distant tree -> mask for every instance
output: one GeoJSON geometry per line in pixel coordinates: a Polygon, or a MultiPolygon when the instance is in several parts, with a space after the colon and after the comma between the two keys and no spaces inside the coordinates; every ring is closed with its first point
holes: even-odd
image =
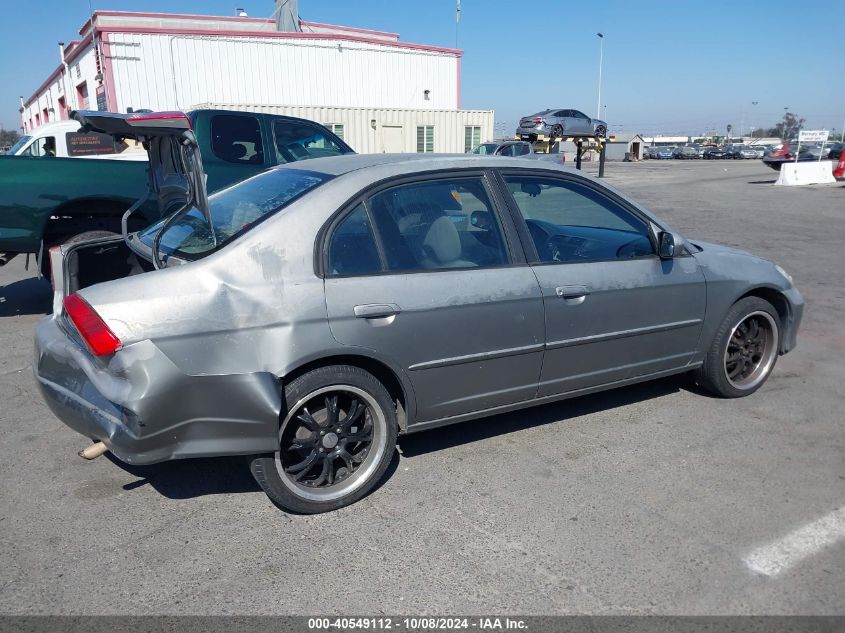
{"type": "Polygon", "coordinates": [[[784,115],[783,120],[768,130],[768,135],[771,136],[779,137],[785,140],[792,138],[802,129],[805,122],[805,118],[799,118],[794,114],[787,111],[784,115]]]}
{"type": "Polygon", "coordinates": [[[20,136],[17,131],[11,130],[0,129],[0,146],[4,147],[13,145],[19,140],[20,136]]]}

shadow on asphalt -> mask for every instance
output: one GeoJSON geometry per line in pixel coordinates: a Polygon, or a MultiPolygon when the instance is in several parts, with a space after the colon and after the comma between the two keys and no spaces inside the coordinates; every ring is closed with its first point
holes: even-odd
{"type": "Polygon", "coordinates": [[[573,418],[660,397],[683,390],[699,392],[688,376],[680,375],[566,400],[513,412],[479,419],[400,437],[399,444],[403,457],[408,458],[523,430],[554,423],[564,423],[573,418]]]}
{"type": "Polygon", "coordinates": [[[34,277],[14,282],[5,286],[0,286],[0,317],[42,314],[48,314],[52,308],[52,294],[50,284],[44,280],[34,277]]]}
{"type": "MultiPolygon", "coordinates": [[[[108,459],[123,470],[139,479],[122,487],[128,492],[149,485],[160,494],[170,499],[188,499],[209,495],[260,492],[261,488],[254,479],[249,469],[249,465],[245,457],[227,457],[188,459],[141,466],[123,463],[110,453],[104,453],[108,459]]],[[[394,453],[393,459],[379,482],[369,494],[375,492],[391,477],[398,467],[400,454],[394,453]]]]}
{"type": "MultiPolygon", "coordinates": [[[[698,391],[687,376],[677,376],[599,393],[523,410],[462,423],[400,437],[399,446],[402,458],[409,458],[449,448],[552,423],[563,423],[574,418],[675,393],[681,390],[698,391]]],[[[256,492],[261,490],[250,473],[246,459],[241,457],[200,458],[174,461],[142,466],[125,464],[106,452],[106,457],[116,465],[139,479],[123,486],[124,490],[131,491],[148,485],[168,499],[188,499],[208,495],[256,492]]],[[[400,459],[397,452],[373,493],[389,480],[398,467],[400,459]]]]}
{"type": "Polygon", "coordinates": [[[776,178],[772,178],[774,179],[766,180],[762,180],[748,181],[748,184],[762,184],[771,185],[775,183],[776,182],[776,178]]]}

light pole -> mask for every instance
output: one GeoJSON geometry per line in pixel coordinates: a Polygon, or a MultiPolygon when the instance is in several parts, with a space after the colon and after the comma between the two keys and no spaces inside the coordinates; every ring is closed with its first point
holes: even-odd
{"type": "Polygon", "coordinates": [[[782,125],[783,139],[785,144],[787,141],[787,132],[786,115],[789,111],[789,107],[787,106],[788,107],[784,107],[785,115],[784,114],[784,119],[782,125]]]}
{"type": "Polygon", "coordinates": [[[756,108],[754,106],[758,105],[758,101],[752,101],[751,103],[752,107],[751,116],[751,131],[752,143],[754,137],[753,137],[755,117],[754,113],[756,108]]]}
{"type": "Polygon", "coordinates": [[[601,112],[601,89],[602,77],[603,55],[603,42],[604,34],[598,31],[597,35],[600,40],[600,58],[599,63],[598,86],[598,94],[597,105],[596,118],[600,118],[601,112]]]}

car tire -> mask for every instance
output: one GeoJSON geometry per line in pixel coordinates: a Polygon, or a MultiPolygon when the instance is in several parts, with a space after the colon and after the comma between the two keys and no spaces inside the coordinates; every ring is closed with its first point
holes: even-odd
{"type": "Polygon", "coordinates": [[[553,126],[550,135],[551,138],[562,138],[563,136],[563,128],[560,124],[553,126]]]}
{"type": "Polygon", "coordinates": [[[314,514],[335,510],[358,501],[372,490],[384,474],[394,456],[398,429],[395,404],[385,387],[371,374],[357,367],[345,365],[334,365],[315,369],[298,377],[284,387],[284,405],[279,434],[279,450],[273,454],[255,455],[248,458],[250,469],[256,481],[272,501],[283,510],[299,514],[314,514]]]}
{"type": "Polygon", "coordinates": [[[725,398],[737,398],[752,394],[762,386],[775,366],[778,356],[781,337],[781,325],[777,311],[769,302],[757,297],[745,297],[732,306],[719,327],[705,356],[703,365],[695,372],[696,380],[701,387],[717,396],[725,398]]]}
{"type": "Polygon", "coordinates": [[[606,137],[606,129],[604,126],[600,125],[596,127],[595,132],[595,137],[598,141],[606,137]]]}

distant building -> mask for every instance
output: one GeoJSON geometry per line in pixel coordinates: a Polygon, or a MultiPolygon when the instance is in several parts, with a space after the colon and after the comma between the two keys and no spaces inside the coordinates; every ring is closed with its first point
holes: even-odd
{"type": "Polygon", "coordinates": [[[640,161],[643,157],[643,152],[645,144],[643,137],[641,135],[632,133],[617,133],[612,141],[609,140],[606,145],[605,156],[607,160],[625,160],[626,154],[630,154],[630,158],[640,161]]]}
{"type": "Polygon", "coordinates": [[[65,119],[73,108],[118,112],[133,110],[185,110],[202,103],[325,109],[337,120],[319,120],[322,124],[347,126],[343,131],[349,138],[352,117],[340,118],[341,109],[401,110],[402,116],[392,116],[386,132],[379,117],[366,119],[366,130],[354,130],[355,134],[370,134],[367,145],[370,151],[384,151],[393,146],[415,151],[462,152],[493,135],[493,111],[460,111],[461,50],[399,41],[399,34],[373,30],[298,21],[298,30],[278,30],[276,20],[262,18],[106,11],[96,11],[79,31],[80,38],[59,49],[60,64],[21,106],[21,122],[26,133],[46,122],[65,119]]]}

